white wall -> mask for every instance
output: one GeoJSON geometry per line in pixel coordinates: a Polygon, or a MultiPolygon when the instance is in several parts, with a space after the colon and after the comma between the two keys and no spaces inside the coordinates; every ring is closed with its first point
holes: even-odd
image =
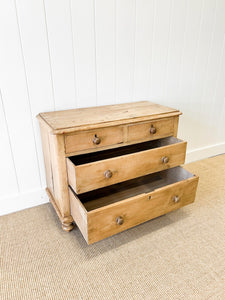
{"type": "Polygon", "coordinates": [[[225,152],[225,0],[84,0],[0,0],[0,142],[0,213],[2,214],[45,202],[47,198],[44,193],[45,179],[40,137],[36,114],[45,111],[144,100],[150,100],[180,109],[183,113],[180,121],[179,136],[188,141],[188,151],[187,160],[192,161],[225,152]]]}

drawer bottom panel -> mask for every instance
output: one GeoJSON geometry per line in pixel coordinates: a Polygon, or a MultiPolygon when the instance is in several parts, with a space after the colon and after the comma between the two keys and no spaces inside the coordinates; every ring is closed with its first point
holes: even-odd
{"type": "Polygon", "coordinates": [[[105,238],[142,223],[177,209],[191,203],[195,200],[195,196],[198,182],[198,176],[192,174],[180,166],[131,180],[108,187],[77,195],[70,187],[69,189],[71,214],[88,244],[91,244],[105,238]]]}

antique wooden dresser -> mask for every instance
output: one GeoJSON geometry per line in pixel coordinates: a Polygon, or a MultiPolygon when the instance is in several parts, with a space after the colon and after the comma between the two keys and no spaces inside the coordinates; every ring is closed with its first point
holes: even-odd
{"type": "Polygon", "coordinates": [[[199,177],[178,166],[185,162],[186,142],[177,138],[178,119],[181,114],[178,110],[145,101],[133,103],[41,113],[38,115],[41,131],[45,165],[48,195],[62,224],[63,230],[70,231],[73,227],[73,222],[78,226],[88,244],[93,243],[144,222],[177,209],[194,201],[199,177]]]}

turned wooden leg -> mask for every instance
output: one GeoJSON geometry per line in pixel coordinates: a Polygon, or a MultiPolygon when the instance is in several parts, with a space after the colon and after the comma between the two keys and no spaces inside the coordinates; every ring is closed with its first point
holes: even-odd
{"type": "Polygon", "coordinates": [[[62,229],[67,232],[71,231],[72,230],[74,226],[73,222],[63,221],[62,222],[62,229]]]}
{"type": "Polygon", "coordinates": [[[68,216],[64,217],[61,215],[60,211],[57,206],[55,201],[51,193],[47,187],[46,190],[46,191],[49,197],[50,201],[54,208],[60,220],[62,225],[62,229],[67,232],[71,231],[73,228],[74,227],[73,220],[72,216],[68,216]]]}

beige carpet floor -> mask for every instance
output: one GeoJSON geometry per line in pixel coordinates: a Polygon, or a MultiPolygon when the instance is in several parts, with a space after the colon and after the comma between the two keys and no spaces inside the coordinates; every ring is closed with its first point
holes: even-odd
{"type": "Polygon", "coordinates": [[[127,299],[225,299],[225,154],[187,165],[187,169],[200,176],[196,202],[193,204],[92,245],[88,246],[77,228],[69,233],[63,232],[52,206],[47,204],[5,216],[0,218],[1,260],[1,276],[0,281],[1,299],[127,299]]]}

